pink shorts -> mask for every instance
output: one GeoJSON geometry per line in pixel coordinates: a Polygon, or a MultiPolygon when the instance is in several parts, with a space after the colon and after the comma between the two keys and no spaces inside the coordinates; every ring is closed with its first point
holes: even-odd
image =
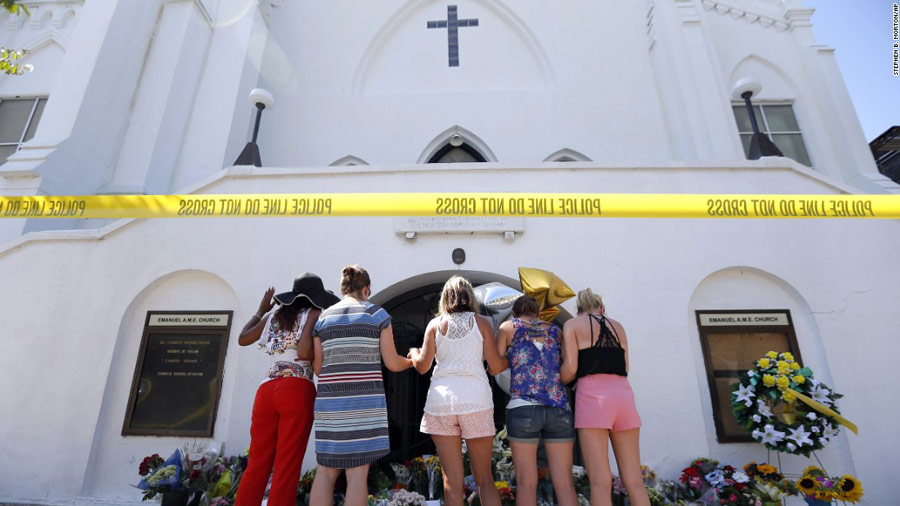
{"type": "Polygon", "coordinates": [[[496,433],[493,416],[493,408],[463,415],[445,415],[441,416],[425,413],[421,422],[420,431],[427,434],[445,436],[460,436],[464,439],[471,439],[483,437],[494,437],[496,433]]]}
{"type": "Polygon", "coordinates": [[[633,392],[626,377],[612,374],[593,374],[579,379],[576,388],[575,417],[575,428],[590,428],[607,429],[614,432],[638,428],[641,426],[641,420],[636,409],[633,392]]]}

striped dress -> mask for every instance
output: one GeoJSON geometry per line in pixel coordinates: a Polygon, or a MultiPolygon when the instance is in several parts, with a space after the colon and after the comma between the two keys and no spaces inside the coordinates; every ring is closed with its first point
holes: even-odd
{"type": "Polygon", "coordinates": [[[316,454],[318,464],[332,468],[347,469],[371,463],[388,454],[390,449],[386,403],[383,384],[379,343],[381,330],[390,325],[391,318],[383,308],[365,301],[361,302],[345,300],[321,312],[313,334],[320,339],[323,353],[323,362],[315,400],[316,454]]]}

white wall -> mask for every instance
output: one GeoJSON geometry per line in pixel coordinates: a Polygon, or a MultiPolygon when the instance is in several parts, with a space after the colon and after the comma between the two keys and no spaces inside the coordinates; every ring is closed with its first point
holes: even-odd
{"type": "MultiPolygon", "coordinates": [[[[336,289],[341,266],[359,261],[371,271],[375,292],[421,273],[455,269],[449,253],[458,246],[468,253],[462,268],[515,278],[518,265],[550,269],[577,290],[589,285],[604,296],[610,312],[628,329],[632,360],[631,379],[644,422],[642,459],[671,477],[691,458],[707,454],[740,464],[766,455],[759,445],[720,445],[712,440],[711,409],[692,311],[701,308],[772,305],[791,308],[804,358],[845,397],[840,407],[861,429],[859,436],[848,435],[822,453],[830,469],[859,473],[871,504],[884,504],[890,496],[886,472],[897,464],[896,447],[884,422],[900,415],[895,405],[870,401],[893,396],[887,372],[900,357],[893,342],[898,314],[893,296],[900,274],[891,262],[900,249],[895,221],[771,220],[528,219],[524,234],[510,242],[495,235],[420,235],[411,243],[396,234],[392,218],[136,220],[114,224],[97,241],[88,233],[47,233],[0,252],[0,305],[2,309],[0,412],[18,414],[0,424],[3,457],[0,461],[0,500],[58,498],[81,494],[106,498],[136,498],[136,465],[148,452],[171,453],[178,439],[119,436],[143,314],[149,309],[234,309],[235,314],[215,437],[226,442],[229,453],[239,453],[248,443],[250,407],[264,367],[255,350],[237,348],[235,336],[268,285],[287,288],[296,274],[308,270],[322,275],[327,288],[336,289]],[[264,246],[280,239],[289,253],[269,254],[264,246]],[[49,342],[65,359],[52,358],[37,343],[49,342]],[[763,274],[742,275],[725,269],[735,266],[763,274]],[[52,308],[38,315],[34,307],[52,308]]],[[[327,191],[337,185],[365,185],[372,191],[387,191],[401,182],[412,192],[440,187],[452,192],[515,170],[529,177],[503,180],[511,191],[563,191],[574,186],[589,191],[636,192],[678,191],[690,187],[707,192],[756,191],[777,186],[787,193],[833,193],[837,190],[800,169],[771,162],[740,162],[724,169],[664,164],[643,168],[574,163],[563,179],[554,165],[522,166],[465,164],[451,168],[414,167],[232,170],[202,191],[210,193],[327,191]]]]}

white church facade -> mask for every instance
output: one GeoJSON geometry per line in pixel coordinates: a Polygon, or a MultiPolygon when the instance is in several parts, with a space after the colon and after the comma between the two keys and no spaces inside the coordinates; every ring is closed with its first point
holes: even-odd
{"type": "MultiPolygon", "coordinates": [[[[225,0],[37,0],[26,2],[31,15],[0,14],[0,46],[30,49],[31,74],[0,77],[0,195],[193,194],[397,192],[540,192],[854,195],[900,193],[900,187],[878,173],[832,52],[813,37],[814,12],[800,0],[516,0],[389,1],[225,0]],[[752,99],[761,128],[786,156],[747,160],[751,128],[743,101],[732,92],[746,78],[762,85],[752,99]],[[262,112],[259,136],[262,167],[232,165],[251,135],[255,111],[246,98],[253,87],[271,91],[275,104],[262,112]]],[[[900,361],[897,344],[900,226],[895,220],[818,220],[597,218],[424,219],[361,217],[0,220],[0,503],[139,503],[137,467],[143,457],[211,436],[234,455],[249,445],[250,410],[266,357],[236,341],[268,285],[287,290],[297,273],[316,272],[336,292],[341,266],[359,262],[372,274],[373,301],[393,312],[399,346],[420,339],[435,292],[448,276],[460,272],[477,284],[500,282],[518,288],[517,267],[551,270],[576,291],[591,286],[629,333],[630,377],[644,425],[640,436],[643,461],[670,479],[695,457],[708,456],[736,465],[767,460],[765,447],[740,437],[727,415],[732,373],[765,346],[784,345],[841,394],[840,410],[860,428],[858,436],[846,431],[818,455],[831,471],[859,476],[869,504],[892,504],[892,472],[900,466],[893,370],[900,361]],[[201,313],[227,316],[207,436],[157,435],[128,429],[152,315],[201,313]],[[770,315],[775,324],[709,326],[703,315],[770,315]]],[[[415,440],[416,412],[400,400],[421,395],[421,385],[399,375],[387,382],[394,447],[415,440]]],[[[783,455],[783,471],[800,473],[808,459],[783,455]]],[[[311,443],[303,468],[315,462],[311,443]]],[[[574,300],[562,306],[574,315],[574,300]]]]}

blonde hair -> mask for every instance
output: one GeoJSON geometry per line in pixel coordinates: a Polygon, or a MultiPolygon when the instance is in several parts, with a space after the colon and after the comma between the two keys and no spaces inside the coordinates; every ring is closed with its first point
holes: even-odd
{"type": "Polygon", "coordinates": [[[342,270],[341,285],[342,294],[349,294],[361,291],[363,289],[371,284],[370,278],[368,273],[365,269],[358,265],[345,266],[342,270]]]}
{"type": "Polygon", "coordinates": [[[594,294],[590,288],[578,292],[576,301],[577,313],[582,314],[589,313],[599,308],[601,312],[605,312],[605,307],[601,296],[594,294]]]}
{"type": "Polygon", "coordinates": [[[439,306],[439,314],[448,314],[467,311],[478,313],[478,303],[475,297],[473,288],[470,282],[466,279],[460,276],[452,276],[445,284],[442,290],[439,306]]]}

